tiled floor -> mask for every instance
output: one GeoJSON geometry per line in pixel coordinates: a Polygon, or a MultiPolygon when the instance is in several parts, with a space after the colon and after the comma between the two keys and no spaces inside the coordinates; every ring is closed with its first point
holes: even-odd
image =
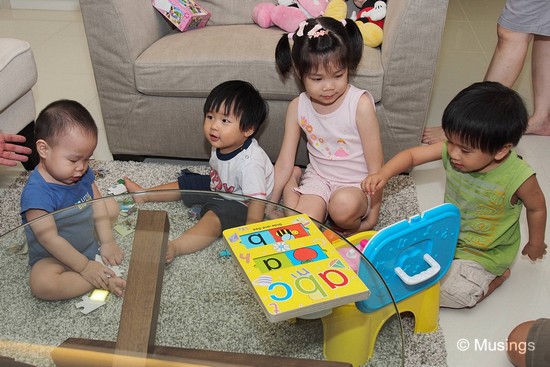
{"type": "MultiPolygon", "coordinates": [[[[475,308],[468,310],[441,310],[440,322],[446,337],[449,366],[509,366],[502,348],[506,337],[513,326],[526,319],[550,316],[548,309],[550,302],[550,268],[548,259],[532,263],[523,256],[519,256],[512,270],[512,276],[502,287],[475,308]],[[461,339],[469,343],[469,348],[464,352],[458,348],[463,346],[461,339]]],[[[30,41],[38,67],[38,82],[34,89],[37,111],[52,101],[61,98],[77,99],[87,107],[101,127],[101,134],[95,157],[102,160],[111,159],[102,127],[102,119],[81,18],[79,12],[16,10],[0,9],[0,37],[14,37],[30,41]]],[[[447,103],[461,89],[474,82],[482,79],[493,52],[496,41],[496,21],[506,0],[450,0],[447,21],[428,121],[429,126],[437,124],[447,103]]],[[[439,164],[430,164],[413,170],[413,176],[416,181],[421,208],[426,209],[443,202],[444,176],[439,164]]],[[[535,169],[544,192],[550,196],[550,165],[548,158],[550,138],[525,136],[517,149],[535,169]]],[[[532,101],[529,65],[527,65],[515,88],[523,95],[531,111],[532,101]]],[[[0,167],[0,190],[8,186],[23,168],[19,166],[13,169],[0,167]]],[[[527,234],[525,216],[522,217],[522,231],[527,234]]]]}

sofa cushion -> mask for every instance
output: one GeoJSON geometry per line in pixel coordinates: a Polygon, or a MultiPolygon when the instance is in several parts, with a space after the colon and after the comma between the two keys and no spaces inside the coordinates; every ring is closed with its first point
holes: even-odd
{"type": "MultiPolygon", "coordinates": [[[[211,89],[222,81],[233,79],[249,80],[267,99],[290,100],[299,95],[300,87],[293,77],[283,80],[276,70],[274,52],[277,43],[283,33],[279,28],[263,29],[255,25],[228,25],[224,26],[211,26],[186,32],[174,32],[160,39],[143,52],[135,61],[135,79],[137,90],[143,94],[155,96],[172,96],[205,98],[211,89]]],[[[356,86],[369,90],[377,102],[381,98],[383,75],[379,49],[365,48],[363,58],[357,72],[350,82],[356,86]]]]}

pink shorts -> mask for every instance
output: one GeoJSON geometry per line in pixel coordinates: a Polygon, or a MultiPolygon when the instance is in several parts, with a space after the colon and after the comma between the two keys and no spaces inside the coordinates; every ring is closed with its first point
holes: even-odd
{"type": "MultiPolygon", "coordinates": [[[[316,172],[308,166],[301,178],[298,188],[294,189],[295,192],[306,195],[315,195],[321,197],[327,205],[333,193],[338,189],[351,187],[356,188],[362,191],[360,183],[345,183],[329,180],[322,177],[316,172]]],[[[362,220],[367,217],[370,212],[371,206],[371,199],[369,195],[366,195],[368,203],[367,210],[361,218],[362,220]]]]}

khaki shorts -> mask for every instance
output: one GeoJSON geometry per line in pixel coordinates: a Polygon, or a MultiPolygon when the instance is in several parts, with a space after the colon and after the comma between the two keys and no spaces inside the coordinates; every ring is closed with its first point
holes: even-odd
{"type": "Polygon", "coordinates": [[[526,354],[526,366],[529,367],[550,366],[550,319],[538,319],[532,326],[527,337],[526,354]]]}
{"type": "Polygon", "coordinates": [[[463,308],[475,306],[487,291],[490,283],[497,277],[488,271],[481,265],[474,261],[468,260],[454,259],[448,271],[441,280],[440,287],[440,307],[463,308]]]}

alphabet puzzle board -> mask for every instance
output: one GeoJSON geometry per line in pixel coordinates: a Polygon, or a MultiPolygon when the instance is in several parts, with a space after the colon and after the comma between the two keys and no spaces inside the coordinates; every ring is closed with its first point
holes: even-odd
{"type": "Polygon", "coordinates": [[[370,294],[367,287],[341,256],[331,243],[308,216],[301,214],[252,224],[225,230],[223,234],[231,252],[253,289],[256,297],[270,321],[275,322],[316,313],[341,305],[366,299],[370,294]]]}

